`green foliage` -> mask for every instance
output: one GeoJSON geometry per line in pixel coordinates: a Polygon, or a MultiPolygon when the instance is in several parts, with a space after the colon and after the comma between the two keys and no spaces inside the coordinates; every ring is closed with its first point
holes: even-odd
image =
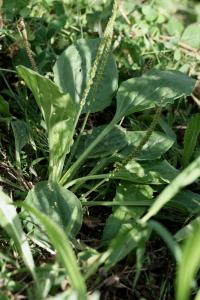
{"type": "MultiPolygon", "coordinates": [[[[124,128],[120,126],[114,126],[114,128],[102,139],[101,143],[92,150],[88,157],[92,158],[99,157],[104,157],[113,154],[114,157],[117,152],[120,153],[119,157],[124,157],[136,149],[140,142],[144,137],[147,131],[128,131],[124,128]]],[[[172,147],[174,141],[170,138],[161,133],[157,132],[153,132],[147,143],[145,145],[137,159],[144,160],[154,160],[159,158],[172,147]]],[[[101,131],[106,127],[104,126],[95,127],[86,133],[82,136],[79,144],[79,148],[76,153],[77,157],[87,148],[88,144],[92,143],[96,138],[101,131]]]]}
{"type": "Polygon", "coordinates": [[[197,24],[192,24],[187,27],[183,33],[181,40],[185,43],[197,49],[200,49],[200,38],[198,33],[200,28],[200,24],[196,23],[197,24]]]}
{"type": "Polygon", "coordinates": [[[106,222],[104,229],[103,236],[103,240],[108,242],[119,234],[123,231],[123,233],[126,229],[130,229],[135,225],[133,225],[138,218],[142,216],[146,209],[143,207],[126,206],[122,203],[127,202],[134,205],[134,201],[138,201],[137,202],[149,200],[149,204],[152,197],[153,191],[150,186],[140,185],[134,185],[130,183],[122,182],[117,188],[115,198],[114,196],[113,202],[121,203],[121,207],[113,207],[113,213],[109,217],[106,222]]]}
{"type": "Polygon", "coordinates": [[[188,165],[190,161],[197,143],[197,141],[200,131],[200,114],[197,114],[193,116],[189,123],[187,128],[185,132],[184,139],[183,159],[183,165],[186,166],[188,165]]]}
{"type": "Polygon", "coordinates": [[[177,299],[189,300],[191,288],[197,300],[200,294],[198,285],[199,247],[198,243],[200,206],[199,183],[199,116],[196,112],[199,104],[198,80],[199,68],[199,41],[198,34],[200,15],[199,5],[192,1],[154,1],[141,5],[140,1],[99,1],[18,0],[13,3],[0,0],[1,51],[2,55],[0,73],[2,86],[0,100],[0,182],[6,192],[11,195],[14,201],[0,191],[0,216],[2,228],[0,232],[0,283],[1,287],[0,298],[77,299],[120,298],[124,290],[128,298],[149,299],[173,299],[175,290],[177,299]],[[23,219],[23,225],[31,244],[30,249],[19,218],[23,219]],[[27,271],[32,272],[33,282],[38,284],[35,290],[27,271]],[[35,59],[37,72],[29,69],[35,59]],[[18,209],[14,209],[14,202],[19,199],[26,199],[17,203],[18,209]],[[27,268],[22,268],[21,256],[27,268]],[[18,23],[20,17],[24,17],[24,22],[18,23]],[[37,263],[35,268],[32,255],[37,263]],[[21,255],[16,256],[16,248],[21,255]]]}
{"type": "Polygon", "coordinates": [[[20,219],[14,206],[12,201],[5,193],[0,190],[0,224],[4,229],[6,231],[10,238],[12,238],[16,245],[18,250],[22,257],[25,264],[31,273],[37,284],[37,279],[35,270],[35,266],[32,255],[30,246],[29,245],[25,234],[23,231],[20,219]]]}
{"type": "Polygon", "coordinates": [[[148,240],[150,232],[148,228],[144,228],[139,225],[135,223],[133,227],[131,228],[123,228],[115,237],[109,244],[108,248],[103,255],[104,263],[104,267],[107,272],[110,268],[111,268],[118,262],[128,255],[133,250],[141,247],[145,248],[145,242],[148,240]]]}
{"type": "MultiPolygon", "coordinates": [[[[72,192],[61,187],[58,184],[49,182],[40,182],[34,186],[32,190],[30,190],[24,202],[31,205],[59,225],[64,231],[68,238],[73,239],[79,231],[82,224],[82,208],[80,203],[78,199],[72,192]]],[[[46,240],[46,236],[45,231],[40,225],[34,215],[32,216],[27,216],[25,220],[27,224],[28,230],[34,234],[34,236],[41,240],[46,240]]]]}
{"type": "Polygon", "coordinates": [[[86,299],[86,289],[85,284],[83,278],[80,273],[79,269],[77,265],[75,256],[66,235],[63,230],[63,229],[47,216],[42,213],[36,208],[24,202],[20,204],[20,205],[37,218],[39,222],[43,225],[52,243],[55,248],[64,267],[70,280],[72,286],[79,296],[79,299],[83,300],[86,299]]]}
{"type": "MultiPolygon", "coordinates": [[[[74,44],[70,46],[59,56],[53,69],[54,75],[54,79],[56,83],[65,93],[69,93],[71,97],[77,106],[77,111],[78,111],[80,102],[87,83],[89,79],[93,61],[94,61],[100,42],[100,39],[89,40],[81,39],[74,44]]],[[[107,61],[100,86],[97,90],[95,98],[91,99],[91,90],[88,95],[85,106],[82,111],[82,113],[90,111],[91,112],[97,112],[102,110],[111,104],[113,94],[116,90],[118,86],[118,73],[115,61],[112,54],[110,54],[107,61]],[[90,100],[90,103],[87,101],[90,100]]]]}
{"type": "Polygon", "coordinates": [[[7,101],[5,101],[5,100],[1,95],[0,97],[0,115],[4,116],[5,117],[9,117],[10,115],[9,109],[9,105],[7,101]]]}
{"type": "Polygon", "coordinates": [[[171,184],[166,187],[157,198],[153,205],[151,207],[146,215],[142,218],[142,222],[146,221],[159,212],[160,209],[178,193],[180,189],[194,182],[200,175],[200,157],[199,157],[194,161],[182,172],[171,182],[171,184]]]}
{"type": "Polygon", "coordinates": [[[114,177],[120,179],[133,182],[133,183],[142,184],[155,184],[168,183],[172,181],[178,174],[177,170],[172,167],[167,161],[158,160],[147,162],[136,162],[135,160],[131,160],[124,168],[122,168],[114,174],[114,177]]]}
{"type": "Polygon", "coordinates": [[[196,274],[200,267],[200,252],[199,250],[200,246],[200,242],[199,238],[200,234],[200,223],[198,218],[194,223],[193,221],[191,232],[184,243],[182,251],[183,251],[182,259],[179,265],[178,264],[178,269],[176,281],[177,288],[176,293],[176,299],[179,300],[188,300],[190,295],[190,291],[192,287],[193,281],[195,278],[196,274]]]}
{"type": "Polygon", "coordinates": [[[69,94],[63,94],[58,88],[55,84],[48,79],[27,68],[21,66],[17,68],[19,74],[25,81],[28,86],[31,90],[43,115],[45,121],[48,134],[48,139],[50,155],[49,166],[49,178],[54,181],[58,181],[61,174],[66,154],[69,152],[72,143],[73,135],[74,124],[76,113],[76,109],[75,104],[72,100],[69,94]]]}
{"type": "Polygon", "coordinates": [[[16,120],[11,123],[14,135],[15,141],[15,145],[16,161],[19,168],[21,168],[21,164],[20,153],[24,146],[28,143],[29,139],[29,135],[28,128],[25,122],[20,120],[16,120]]]}
{"type": "Polygon", "coordinates": [[[117,109],[115,118],[118,120],[133,113],[160,106],[165,107],[169,104],[171,104],[177,99],[185,95],[190,95],[192,92],[194,87],[195,81],[187,76],[177,71],[166,71],[152,70],[147,72],[141,77],[130,79],[126,81],[121,84],[117,94],[117,109]]]}

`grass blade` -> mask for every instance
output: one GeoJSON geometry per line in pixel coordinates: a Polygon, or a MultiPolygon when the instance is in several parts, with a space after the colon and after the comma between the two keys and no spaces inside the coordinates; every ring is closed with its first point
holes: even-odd
{"type": "Polygon", "coordinates": [[[44,227],[53,245],[57,252],[62,263],[65,268],[68,275],[73,289],[78,293],[79,297],[78,299],[83,300],[87,300],[86,291],[86,287],[82,276],[77,265],[75,256],[66,235],[62,229],[53,221],[38,210],[30,205],[24,202],[18,202],[18,205],[26,210],[37,218],[44,227]]]}
{"type": "MultiPolygon", "coordinates": [[[[181,262],[178,267],[178,269],[176,281],[176,300],[188,300],[190,297],[190,290],[194,279],[197,272],[200,267],[200,238],[199,240],[200,234],[200,223],[196,221],[194,225],[193,223],[194,229],[191,234],[186,240],[183,249],[183,254],[181,262]]],[[[199,299],[199,293],[197,293],[197,297],[195,298],[199,299]]]]}
{"type": "Polygon", "coordinates": [[[200,131],[200,114],[195,114],[197,115],[194,115],[189,123],[187,128],[185,132],[184,139],[184,143],[183,160],[183,165],[186,167],[188,165],[194,151],[200,131]]]}
{"type": "Polygon", "coordinates": [[[200,175],[200,156],[194,161],[184,170],[163,190],[152,205],[147,213],[141,220],[142,223],[144,223],[159,212],[162,207],[169,201],[178,193],[180,189],[190,184],[196,180],[200,175]]]}
{"type": "Polygon", "coordinates": [[[174,257],[177,262],[179,262],[181,261],[181,257],[182,255],[181,250],[178,244],[171,234],[163,225],[156,221],[151,220],[151,221],[148,222],[148,226],[149,225],[151,229],[155,230],[162,238],[167,245],[174,257]]]}
{"type": "Polygon", "coordinates": [[[11,199],[7,196],[4,192],[0,191],[0,225],[4,228],[7,233],[14,241],[20,253],[27,268],[28,268],[36,282],[37,282],[36,274],[35,271],[35,267],[32,255],[31,250],[27,241],[26,236],[22,229],[21,223],[11,199]]]}

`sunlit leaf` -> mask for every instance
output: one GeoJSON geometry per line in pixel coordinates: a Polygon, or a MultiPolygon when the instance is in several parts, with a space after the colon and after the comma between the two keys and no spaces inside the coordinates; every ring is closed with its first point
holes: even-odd
{"type": "Polygon", "coordinates": [[[169,104],[172,104],[174,101],[182,96],[191,94],[195,85],[195,81],[184,74],[178,71],[168,71],[150,70],[140,77],[130,79],[122,83],[118,91],[117,96],[117,109],[115,118],[119,120],[124,116],[129,115],[133,113],[160,106],[164,107],[169,104]]]}
{"type": "Polygon", "coordinates": [[[129,181],[140,184],[155,184],[168,183],[172,181],[178,174],[178,171],[170,165],[167,161],[157,160],[153,161],[137,162],[134,160],[130,160],[125,167],[120,169],[119,171],[115,172],[114,176],[115,178],[124,180],[129,181]]]}
{"type": "Polygon", "coordinates": [[[189,223],[179,230],[178,230],[174,236],[177,241],[180,242],[184,240],[190,236],[193,232],[197,223],[199,223],[200,225],[200,218],[198,215],[198,217],[194,219],[189,223]]]}
{"type": "Polygon", "coordinates": [[[197,221],[192,223],[193,229],[188,237],[185,242],[182,250],[183,250],[182,260],[178,266],[178,269],[176,281],[176,300],[188,300],[190,297],[191,290],[193,282],[198,271],[200,267],[200,238],[199,240],[200,234],[200,223],[197,219],[197,221]]]}
{"type": "Polygon", "coordinates": [[[182,35],[181,40],[183,42],[194,48],[199,49],[200,49],[200,35],[199,37],[200,24],[196,23],[192,24],[190,24],[185,30],[182,35]]]}
{"type": "Polygon", "coordinates": [[[48,139],[50,155],[49,169],[50,177],[53,181],[58,181],[61,174],[66,154],[69,152],[71,144],[73,139],[74,125],[76,113],[76,109],[75,104],[72,100],[69,94],[63,94],[58,88],[52,81],[25,67],[19,66],[17,70],[19,74],[23,79],[27,85],[31,90],[42,113],[45,121],[48,133],[48,139]]]}

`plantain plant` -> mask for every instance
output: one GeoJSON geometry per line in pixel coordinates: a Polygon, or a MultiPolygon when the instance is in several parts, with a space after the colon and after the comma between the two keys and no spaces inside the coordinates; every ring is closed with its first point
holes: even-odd
{"type": "MultiPolygon", "coordinates": [[[[147,71],[139,76],[119,83],[117,68],[112,50],[112,43],[114,23],[118,12],[118,1],[114,1],[112,14],[102,37],[98,39],[80,39],[70,46],[58,57],[53,69],[53,80],[46,77],[24,66],[17,66],[17,72],[31,91],[43,117],[48,140],[49,153],[48,164],[48,176],[45,181],[38,182],[28,193],[26,199],[18,204],[23,210],[23,221],[28,231],[36,240],[55,248],[70,280],[71,286],[78,299],[87,299],[87,292],[85,282],[102,264],[107,272],[120,260],[134,250],[136,251],[136,266],[137,270],[133,285],[136,285],[140,273],[145,251],[145,244],[153,230],[162,236],[172,251],[179,266],[179,272],[177,276],[177,299],[181,299],[180,286],[181,275],[180,271],[183,267],[181,250],[176,239],[159,224],[155,221],[149,221],[151,217],[157,214],[163,206],[176,208],[195,215],[199,213],[200,198],[195,194],[191,195],[189,191],[179,192],[182,188],[196,180],[199,175],[199,158],[189,166],[181,173],[161,157],[174,145],[174,138],[164,133],[155,131],[161,112],[180,99],[192,93],[195,84],[195,80],[178,71],[172,70],[163,71],[155,69],[147,71]],[[113,206],[111,215],[107,219],[102,238],[102,245],[107,246],[106,250],[94,254],[96,264],[90,264],[80,273],[72,247],[76,248],[77,244],[75,239],[82,225],[84,207],[93,205],[113,206]],[[126,117],[146,110],[156,112],[147,131],[127,130],[121,126],[122,120],[126,117]],[[115,106],[116,99],[116,110],[111,120],[108,124],[94,128],[89,131],[84,129],[91,113],[100,112],[110,105],[115,106]],[[91,195],[102,185],[106,186],[113,180],[117,185],[115,197],[112,201],[95,201],[91,195]],[[154,189],[169,184],[154,201],[153,196],[154,189]],[[87,192],[83,193],[86,181],[92,182],[87,192]],[[83,125],[77,127],[81,120],[83,125]]],[[[185,147],[183,160],[186,166],[190,158],[185,147]]],[[[29,268],[35,277],[33,265],[28,264],[29,268]]],[[[20,163],[19,148],[18,150],[18,162],[20,163]]]]}

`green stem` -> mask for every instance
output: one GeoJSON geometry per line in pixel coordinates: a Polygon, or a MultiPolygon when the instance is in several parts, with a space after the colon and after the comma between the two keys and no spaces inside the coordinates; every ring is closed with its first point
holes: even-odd
{"type": "Polygon", "coordinates": [[[80,182],[82,183],[88,180],[96,180],[104,178],[108,178],[108,175],[110,174],[99,174],[97,175],[91,175],[83,177],[78,178],[71,181],[64,185],[65,188],[68,188],[76,184],[76,183],[80,183],[80,182]]]}
{"type": "Polygon", "coordinates": [[[140,206],[138,207],[143,206],[151,206],[152,203],[149,201],[136,201],[132,202],[128,201],[121,202],[105,201],[90,201],[86,202],[82,202],[82,206],[140,206]]]}
{"type": "Polygon", "coordinates": [[[85,116],[80,132],[74,144],[74,146],[72,150],[71,154],[67,162],[65,169],[68,169],[75,154],[77,149],[80,142],[81,137],[84,131],[88,118],[90,113],[88,112],[85,116]]]}
{"type": "Polygon", "coordinates": [[[8,69],[0,68],[0,71],[12,73],[18,74],[17,73],[15,70],[8,69]]]}
{"type": "MultiPolygon", "coordinates": [[[[132,159],[133,159],[139,155],[142,150],[144,146],[148,141],[159,119],[162,109],[162,107],[158,107],[156,111],[156,113],[151,124],[148,129],[144,137],[141,141],[137,148],[124,160],[116,166],[114,170],[109,173],[107,178],[105,178],[98,183],[90,190],[86,193],[85,192],[84,197],[88,197],[88,195],[95,191],[99,187],[103,184],[110,179],[114,177],[115,173],[119,171],[122,168],[132,159]]],[[[117,120],[117,118],[115,116],[113,120],[115,123],[117,120]]],[[[78,186],[79,188],[79,185],[78,186]]]]}
{"type": "Polygon", "coordinates": [[[114,119],[102,130],[102,131],[97,137],[88,147],[80,156],[77,160],[67,171],[63,176],[60,181],[60,184],[63,185],[66,183],[69,178],[70,177],[74,174],[77,169],[78,169],[89,154],[102,139],[111,131],[115,124],[114,119]]]}
{"type": "Polygon", "coordinates": [[[98,188],[99,187],[103,184],[109,180],[110,176],[110,175],[109,173],[107,177],[103,179],[99,182],[91,189],[83,195],[84,198],[88,197],[91,193],[97,190],[98,188]]]}

